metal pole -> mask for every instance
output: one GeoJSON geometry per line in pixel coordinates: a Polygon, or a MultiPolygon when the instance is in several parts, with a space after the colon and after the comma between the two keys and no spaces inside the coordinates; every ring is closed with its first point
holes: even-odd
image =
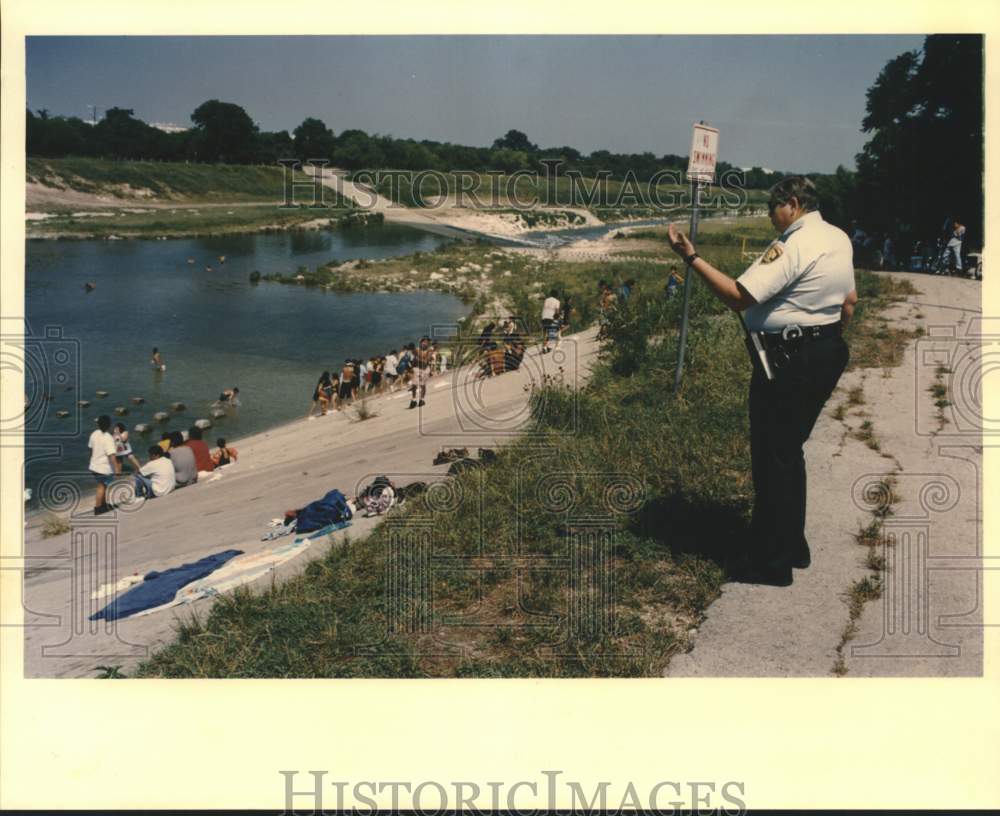
{"type": "MultiPolygon", "coordinates": [[[[682,376],[685,354],[688,325],[689,303],[692,280],[695,274],[691,267],[687,265],[684,286],[684,295],[677,364],[675,373],[674,394],[678,392],[682,376]]],[[[696,240],[698,224],[700,181],[692,178],[692,209],[690,222],[689,237],[692,243],[696,240]]]]}

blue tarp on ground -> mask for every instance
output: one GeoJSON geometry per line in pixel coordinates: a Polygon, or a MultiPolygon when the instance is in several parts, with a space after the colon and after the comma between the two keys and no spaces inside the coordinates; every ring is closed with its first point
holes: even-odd
{"type": "Polygon", "coordinates": [[[189,583],[208,575],[234,557],[244,552],[234,549],[207,556],[198,561],[167,570],[163,572],[151,571],[144,576],[144,581],[114,600],[101,610],[90,617],[90,620],[106,619],[113,620],[127,617],[141,611],[168,603],[173,600],[178,590],[189,583]]]}

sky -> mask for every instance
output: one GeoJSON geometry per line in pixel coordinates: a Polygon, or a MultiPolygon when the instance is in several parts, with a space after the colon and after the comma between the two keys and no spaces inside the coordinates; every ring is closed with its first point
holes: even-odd
{"type": "Polygon", "coordinates": [[[394,37],[27,37],[27,101],[31,110],[47,109],[51,115],[90,117],[89,105],[130,108],[144,121],[190,125],[190,112],[210,98],[242,105],[262,130],[293,130],[306,116],[320,118],[336,133],[352,128],[391,136],[485,146],[515,127],[541,147],[568,145],[587,153],[596,150],[688,154],[692,123],[701,119],[720,130],[719,159],[737,166],[761,166],[779,170],[829,172],[841,164],[851,168],[867,137],[860,130],[867,91],[888,59],[922,46],[921,36],[542,36],[394,37]]]}

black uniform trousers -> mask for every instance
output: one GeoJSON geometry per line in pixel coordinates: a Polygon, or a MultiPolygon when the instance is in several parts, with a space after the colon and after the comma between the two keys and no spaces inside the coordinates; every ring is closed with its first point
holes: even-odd
{"type": "Polygon", "coordinates": [[[751,437],[752,475],[755,492],[751,529],[752,537],[750,560],[754,566],[764,569],[781,568],[808,555],[808,546],[804,532],[806,513],[806,476],[803,445],[808,438],[823,407],[834,389],[848,361],[848,348],[842,337],[837,334],[822,339],[807,341],[789,353],[789,362],[779,370],[775,381],[768,381],[759,365],[755,362],[749,397],[751,437]]]}

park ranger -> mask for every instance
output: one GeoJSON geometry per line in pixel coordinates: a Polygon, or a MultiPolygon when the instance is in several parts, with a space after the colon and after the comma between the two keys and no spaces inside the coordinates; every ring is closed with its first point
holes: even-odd
{"type": "Polygon", "coordinates": [[[749,399],[752,469],[755,497],[749,541],[737,580],[781,586],[792,584],[792,568],[806,568],[811,560],[805,535],[806,479],[803,445],[848,362],[848,348],[841,334],[856,305],[852,244],[846,233],[821,218],[815,186],[803,176],[785,178],[771,189],[769,216],[780,237],[735,281],[699,256],[692,242],[672,224],[668,229],[671,246],[704,281],[719,299],[742,316],[753,363],[749,399]]]}

